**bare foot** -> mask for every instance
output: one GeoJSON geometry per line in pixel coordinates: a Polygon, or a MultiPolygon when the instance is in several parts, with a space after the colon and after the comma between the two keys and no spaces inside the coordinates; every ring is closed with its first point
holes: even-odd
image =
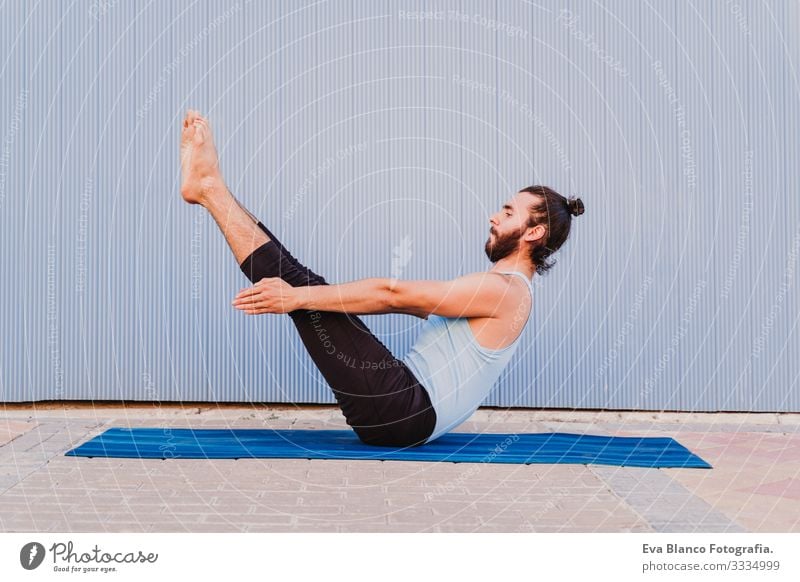
{"type": "Polygon", "coordinates": [[[182,176],[181,193],[185,201],[192,204],[203,204],[208,197],[221,187],[225,187],[219,167],[219,162],[210,127],[207,120],[199,115],[196,110],[189,110],[184,120],[180,146],[180,152],[182,176]]]}

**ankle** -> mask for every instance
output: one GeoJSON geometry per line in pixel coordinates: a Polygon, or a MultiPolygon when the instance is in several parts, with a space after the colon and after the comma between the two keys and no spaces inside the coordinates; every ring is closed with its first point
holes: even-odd
{"type": "Polygon", "coordinates": [[[228,198],[232,200],[232,196],[225,185],[221,178],[217,176],[202,178],[199,183],[198,200],[200,204],[206,207],[211,204],[218,204],[228,198]]]}

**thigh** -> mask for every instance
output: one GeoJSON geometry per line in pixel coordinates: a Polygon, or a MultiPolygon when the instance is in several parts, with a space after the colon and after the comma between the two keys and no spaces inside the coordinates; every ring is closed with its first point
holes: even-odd
{"type": "Polygon", "coordinates": [[[394,395],[398,392],[397,388],[405,379],[405,364],[394,356],[357,316],[340,312],[297,310],[289,314],[310,356],[334,389],[356,396],[394,395]]]}

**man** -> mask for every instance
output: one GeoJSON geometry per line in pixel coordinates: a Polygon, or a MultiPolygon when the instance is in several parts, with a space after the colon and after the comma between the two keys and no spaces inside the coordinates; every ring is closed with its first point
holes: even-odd
{"type": "Polygon", "coordinates": [[[571,218],[584,212],[580,199],[567,199],[545,186],[533,186],[519,192],[490,218],[490,234],[484,249],[493,266],[488,272],[470,274],[450,281],[398,281],[386,278],[373,278],[333,285],[297,261],[274,235],[235,199],[223,181],[209,123],[196,111],[190,109],[184,120],[181,140],[182,196],[189,203],[200,204],[209,211],[223,233],[242,271],[254,285],[235,296],[233,306],[247,314],[286,313],[291,317],[308,352],[333,391],[348,424],[364,443],[380,446],[405,447],[428,443],[462,423],[479,407],[512,356],[528,320],[532,304],[531,277],[552,267],[546,258],[561,246],[569,234],[571,218]],[[402,313],[426,319],[417,341],[405,358],[399,361],[356,315],[402,313]]]}

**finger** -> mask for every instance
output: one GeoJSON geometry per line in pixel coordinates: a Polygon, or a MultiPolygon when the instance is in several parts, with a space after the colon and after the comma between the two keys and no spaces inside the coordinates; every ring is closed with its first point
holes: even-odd
{"type": "Polygon", "coordinates": [[[235,307],[245,309],[249,308],[253,308],[256,304],[256,300],[241,300],[233,304],[235,307]]]}
{"type": "Polygon", "coordinates": [[[241,291],[237,294],[236,298],[244,298],[249,297],[260,294],[261,290],[254,288],[249,288],[241,291]]]}
{"type": "Polygon", "coordinates": [[[253,302],[253,300],[251,299],[247,299],[243,298],[241,299],[233,300],[232,305],[237,308],[242,307],[246,307],[250,306],[253,302]]]}
{"type": "Polygon", "coordinates": [[[256,295],[258,294],[251,291],[243,291],[241,292],[235,296],[234,300],[239,301],[247,299],[256,295]]]}

